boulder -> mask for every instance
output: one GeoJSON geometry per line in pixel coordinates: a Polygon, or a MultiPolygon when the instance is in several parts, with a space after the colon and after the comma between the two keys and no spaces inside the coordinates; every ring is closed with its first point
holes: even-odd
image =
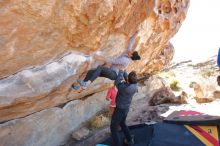
{"type": "Polygon", "coordinates": [[[214,101],[214,98],[213,97],[206,94],[205,93],[209,92],[203,89],[205,88],[202,88],[200,84],[196,82],[191,82],[189,86],[191,87],[189,88],[193,88],[195,93],[194,99],[195,99],[197,103],[206,103],[214,101]]]}
{"type": "Polygon", "coordinates": [[[90,132],[90,130],[84,127],[82,128],[81,128],[73,133],[72,134],[72,138],[78,140],[78,141],[81,140],[85,139],[89,134],[90,132]]]}
{"type": "Polygon", "coordinates": [[[150,102],[149,100],[149,105],[153,106],[165,103],[174,103],[174,100],[175,96],[170,89],[171,88],[165,87],[160,89],[156,92],[155,92],[151,98],[150,102]]]}
{"type": "Polygon", "coordinates": [[[1,145],[8,146],[16,146],[14,145],[23,146],[28,146],[32,145],[41,146],[45,145],[46,146],[59,146],[65,144],[69,139],[73,131],[75,131],[84,123],[88,121],[93,117],[99,112],[107,107],[107,103],[105,97],[106,91],[98,93],[91,96],[83,101],[79,100],[72,101],[62,107],[55,107],[37,112],[26,117],[13,120],[0,124],[0,137],[1,145]]]}
{"type": "Polygon", "coordinates": [[[0,19],[0,88],[0,122],[2,122],[26,116],[39,111],[64,104],[72,100],[79,99],[83,97],[109,88],[109,85],[102,80],[93,84],[88,90],[79,94],[72,91],[71,86],[78,78],[82,78],[86,72],[97,64],[93,59],[93,55],[98,52],[108,58],[120,55],[122,52],[126,51],[131,36],[138,30],[134,45],[131,49],[137,51],[141,54],[142,60],[129,65],[128,71],[135,70],[139,73],[152,72],[160,70],[170,62],[174,53],[172,45],[169,41],[179,29],[186,15],[188,7],[188,0],[179,1],[175,0],[151,0],[147,1],[143,0],[135,1],[91,0],[84,1],[78,0],[68,0],[64,1],[56,0],[46,0],[42,1],[28,0],[19,0],[15,1],[0,1],[0,17],[5,19],[0,19]]]}

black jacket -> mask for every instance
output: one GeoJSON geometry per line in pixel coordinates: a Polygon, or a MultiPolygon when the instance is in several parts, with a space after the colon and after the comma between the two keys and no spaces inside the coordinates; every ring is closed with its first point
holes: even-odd
{"type": "Polygon", "coordinates": [[[117,79],[115,81],[115,86],[117,87],[118,91],[116,98],[116,107],[122,109],[129,109],[132,99],[134,95],[138,90],[137,89],[137,84],[130,84],[127,82],[123,82],[124,77],[123,76],[124,72],[123,71],[119,71],[117,79]]]}

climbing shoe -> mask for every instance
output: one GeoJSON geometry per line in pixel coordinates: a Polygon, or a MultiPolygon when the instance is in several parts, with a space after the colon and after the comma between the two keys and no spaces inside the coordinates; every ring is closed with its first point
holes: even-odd
{"type": "Polygon", "coordinates": [[[73,88],[76,92],[80,92],[81,90],[81,86],[80,85],[76,85],[72,84],[72,90],[73,88]]]}
{"type": "Polygon", "coordinates": [[[88,85],[88,82],[83,81],[79,80],[76,81],[80,84],[80,87],[81,85],[82,89],[86,89],[88,85]]]}

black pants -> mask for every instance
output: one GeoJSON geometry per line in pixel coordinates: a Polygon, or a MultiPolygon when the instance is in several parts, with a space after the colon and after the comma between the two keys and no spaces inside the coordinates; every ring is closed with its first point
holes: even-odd
{"type": "Polygon", "coordinates": [[[118,125],[120,125],[123,132],[124,133],[127,140],[127,141],[131,141],[132,140],[131,135],[129,129],[126,124],[126,120],[129,109],[120,109],[116,107],[114,113],[113,113],[110,127],[113,141],[114,146],[120,146],[122,145],[119,135],[117,128],[118,130],[118,125]]]}
{"type": "Polygon", "coordinates": [[[98,66],[96,69],[90,70],[88,72],[84,80],[85,81],[89,81],[89,79],[92,83],[96,78],[100,77],[104,77],[112,80],[116,80],[117,76],[117,74],[113,69],[106,67],[102,66],[98,66]]]}

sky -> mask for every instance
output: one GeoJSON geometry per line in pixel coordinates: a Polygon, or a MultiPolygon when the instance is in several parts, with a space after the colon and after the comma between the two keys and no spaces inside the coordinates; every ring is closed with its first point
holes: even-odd
{"type": "Polygon", "coordinates": [[[176,62],[187,60],[191,60],[195,62],[197,62],[205,60],[212,56],[217,55],[219,47],[220,47],[220,0],[190,0],[190,4],[185,21],[183,23],[180,29],[177,33],[171,40],[172,44],[174,45],[175,51],[174,57],[173,61],[176,62]]]}

